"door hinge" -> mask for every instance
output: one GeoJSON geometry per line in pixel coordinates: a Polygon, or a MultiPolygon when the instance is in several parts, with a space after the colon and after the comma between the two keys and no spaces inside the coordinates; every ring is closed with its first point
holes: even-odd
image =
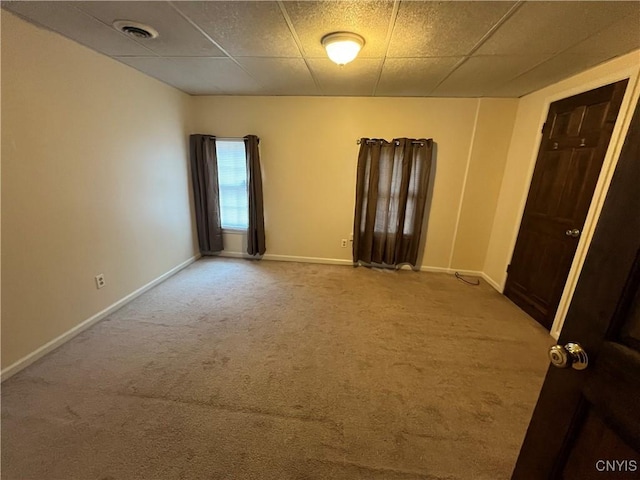
{"type": "Polygon", "coordinates": [[[545,132],[546,124],[548,123],[544,122],[542,126],[541,133],[544,133],[545,132]]]}
{"type": "Polygon", "coordinates": [[[508,273],[510,272],[511,264],[508,264],[507,269],[506,267],[506,272],[508,273]]]}

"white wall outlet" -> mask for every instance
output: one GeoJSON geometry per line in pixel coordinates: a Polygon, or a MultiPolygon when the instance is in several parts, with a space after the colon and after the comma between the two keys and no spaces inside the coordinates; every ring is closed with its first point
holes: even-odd
{"type": "Polygon", "coordinates": [[[347,246],[347,241],[348,243],[347,239],[342,239],[341,242],[341,246],[342,248],[346,248],[347,246]]]}
{"type": "Polygon", "coordinates": [[[105,286],[106,284],[104,274],[100,274],[95,276],[95,280],[97,289],[99,289],[105,286]]]}

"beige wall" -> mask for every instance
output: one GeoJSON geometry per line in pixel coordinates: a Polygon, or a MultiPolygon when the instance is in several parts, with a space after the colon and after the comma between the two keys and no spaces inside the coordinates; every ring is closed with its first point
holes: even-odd
{"type": "MultiPolygon", "coordinates": [[[[463,228],[464,234],[456,244],[457,269],[473,269],[481,266],[490,230],[482,228],[476,234],[474,228],[485,217],[489,223],[492,218],[491,206],[499,194],[500,179],[485,185],[487,203],[477,203],[475,196],[467,201],[458,226],[458,220],[467,166],[471,162],[469,185],[476,189],[485,181],[484,174],[477,169],[499,170],[504,161],[517,100],[413,98],[289,97],[234,97],[204,96],[192,98],[194,133],[207,133],[225,137],[235,137],[253,133],[261,137],[267,244],[267,257],[283,259],[299,258],[347,263],[351,257],[351,248],[340,248],[340,241],[352,232],[357,152],[356,138],[365,137],[432,137],[437,144],[434,189],[429,215],[425,251],[422,264],[426,268],[449,269],[457,230],[463,228]],[[474,137],[477,116],[485,123],[474,137]],[[479,244],[474,243],[472,235],[480,236],[479,244]]],[[[238,239],[228,235],[227,252],[240,252],[238,239]]]]}
{"type": "Polygon", "coordinates": [[[519,99],[481,99],[479,106],[476,129],[473,140],[459,221],[451,264],[452,269],[461,270],[482,271],[495,213],[514,121],[519,99]]]}
{"type": "Polygon", "coordinates": [[[503,179],[483,270],[497,288],[502,289],[506,280],[506,269],[511,257],[524,207],[541,137],[541,128],[551,102],[563,98],[626,78],[631,78],[612,138],[592,204],[565,291],[552,332],[559,332],[594,227],[601,204],[630,120],[629,111],[638,95],[636,83],[640,66],[640,51],[635,51],[521,98],[519,103],[510,146],[508,152],[503,179]]]}
{"type": "Polygon", "coordinates": [[[186,141],[189,96],[53,33],[39,29],[3,11],[2,16],[2,343],[2,367],[5,368],[194,255],[186,141]],[[93,276],[104,272],[107,286],[97,291],[93,276]]]}

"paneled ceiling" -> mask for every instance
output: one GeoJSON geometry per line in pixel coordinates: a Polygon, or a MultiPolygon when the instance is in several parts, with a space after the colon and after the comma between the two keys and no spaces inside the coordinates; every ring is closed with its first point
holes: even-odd
{"type": "Polygon", "coordinates": [[[212,1],[204,2],[108,1],[47,2],[3,1],[3,8],[193,95],[308,95],[359,96],[518,97],[640,47],[640,1],[466,1],[375,1],[212,1]],[[356,60],[341,68],[328,60],[320,42],[325,34],[336,31],[351,31],[363,36],[367,42],[356,60]],[[143,40],[130,37],[111,27],[114,20],[131,20],[147,24],[159,31],[159,38],[143,40]]]}

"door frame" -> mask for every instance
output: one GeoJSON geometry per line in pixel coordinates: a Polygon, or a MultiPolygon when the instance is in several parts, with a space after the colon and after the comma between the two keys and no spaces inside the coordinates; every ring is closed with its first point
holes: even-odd
{"type": "MultiPolygon", "coordinates": [[[[514,226],[507,263],[511,261],[520,228],[542,138],[542,127],[547,117],[551,103],[600,87],[625,79],[629,80],[605,156],[587,215],[572,263],[550,332],[551,336],[557,340],[560,334],[589,246],[591,242],[597,221],[601,212],[608,189],[631,121],[634,107],[640,96],[640,70],[636,67],[627,67],[605,77],[567,89],[546,97],[538,122],[539,126],[527,172],[526,185],[520,202],[518,220],[514,226]]],[[[503,294],[506,280],[506,276],[500,288],[503,294]]]]}

